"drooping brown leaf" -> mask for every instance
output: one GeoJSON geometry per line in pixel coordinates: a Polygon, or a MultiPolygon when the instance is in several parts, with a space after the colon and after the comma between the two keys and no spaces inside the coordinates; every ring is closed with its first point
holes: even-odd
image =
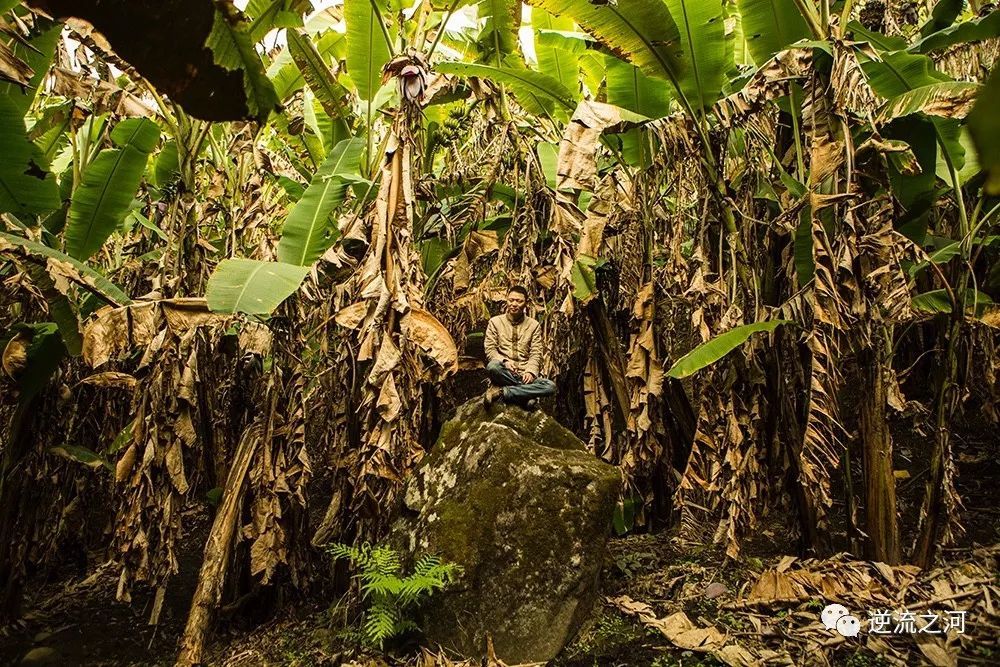
{"type": "Polygon", "coordinates": [[[5,372],[11,379],[17,379],[27,364],[27,350],[31,340],[30,336],[22,332],[14,336],[9,340],[4,348],[2,358],[2,365],[5,372]]]}
{"type": "Polygon", "coordinates": [[[403,335],[410,339],[438,364],[446,374],[457,371],[458,352],[455,343],[447,329],[431,314],[419,308],[413,308],[401,319],[401,328],[403,335]]]}
{"type": "Polygon", "coordinates": [[[138,382],[135,377],[129,374],[115,371],[109,371],[88,376],[80,380],[79,384],[85,384],[105,388],[125,388],[130,389],[135,387],[138,382]]]}
{"type": "Polygon", "coordinates": [[[94,113],[111,113],[119,116],[156,118],[157,113],[136,96],[106,81],[86,77],[76,72],[60,67],[53,67],[52,72],[53,92],[72,100],[89,101],[94,113]]]}
{"type": "MultiPolygon", "coordinates": [[[[115,308],[109,306],[101,309],[84,324],[83,339],[83,356],[85,361],[93,367],[97,367],[132,350],[150,345],[158,334],[166,328],[176,335],[182,335],[194,328],[206,326],[218,326],[230,320],[227,316],[211,312],[204,298],[177,298],[154,301],[138,301],[127,306],[115,308]]],[[[250,324],[250,330],[254,329],[260,325],[250,324]]]]}
{"type": "Polygon", "coordinates": [[[83,329],[83,358],[90,366],[95,368],[117,357],[134,348],[149,344],[160,329],[158,318],[158,310],[155,302],[139,302],[130,306],[115,308],[108,306],[98,310],[94,317],[85,323],[83,329]]]}
{"type": "Polygon", "coordinates": [[[33,70],[29,65],[16,55],[10,47],[4,42],[0,40],[0,80],[4,80],[22,86],[28,86],[30,81],[34,74],[33,70]]]}
{"type": "Polygon", "coordinates": [[[591,101],[582,101],[576,109],[560,144],[557,168],[557,187],[592,190],[596,182],[596,152],[601,135],[608,131],[617,132],[626,130],[648,120],[641,116],[612,105],[591,101]]]}
{"type": "Polygon", "coordinates": [[[363,321],[369,309],[369,303],[365,301],[360,301],[339,310],[335,318],[337,324],[348,329],[356,329],[363,321]]]}

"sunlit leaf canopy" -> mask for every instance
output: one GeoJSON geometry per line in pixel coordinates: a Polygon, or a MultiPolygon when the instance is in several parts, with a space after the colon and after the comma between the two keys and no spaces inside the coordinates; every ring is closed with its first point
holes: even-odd
{"type": "MultiPolygon", "coordinates": [[[[398,85],[382,71],[391,59],[414,49],[431,55],[432,97],[423,103],[424,124],[434,129],[482,94],[468,84],[479,81],[507,93],[520,118],[538,118],[549,138],[538,152],[553,186],[582,183],[565,179],[569,173],[592,173],[591,158],[565,150],[578,115],[577,105],[589,101],[613,105],[651,121],[677,113],[691,115],[702,141],[717,123],[714,106],[777,61],[776,54],[797,45],[821,58],[832,51],[815,16],[791,0],[746,0],[734,4],[672,0],[633,0],[607,4],[573,0],[540,0],[527,4],[498,0],[446,3],[345,0],[275,0],[69,3],[58,0],[36,0],[28,6],[39,11],[28,38],[12,42],[3,121],[12,128],[2,135],[12,159],[5,163],[3,207],[12,214],[51,219],[68,253],[81,259],[93,255],[123,221],[131,220],[163,235],[131,202],[149,154],[156,152],[149,184],[158,192],[185,163],[177,138],[168,135],[190,120],[256,119],[254,132],[277,152],[276,182],[288,197],[277,260],[302,267],[315,261],[336,242],[338,216],[364,202],[375,186],[378,143],[386,138],[388,114],[400,104],[398,85]],[[101,91],[102,113],[82,121],[90,136],[65,142],[70,116],[81,112],[46,102],[27,137],[16,131],[17,117],[36,118],[32,106],[38,90],[69,96],[86,92],[101,91]],[[110,74],[120,80],[87,84],[93,70],[73,56],[72,49],[106,57],[110,74]],[[74,180],[71,205],[62,213],[57,204],[70,182],[55,177],[72,163],[74,180]],[[139,128],[135,115],[145,116],[142,142],[121,144],[114,138],[139,128]],[[167,42],[161,26],[178,21],[186,28],[184,39],[167,42]],[[68,50],[68,59],[47,79],[54,52],[68,50]],[[151,133],[156,127],[167,134],[159,151],[151,133]],[[112,143],[103,149],[90,140],[107,133],[112,143]],[[547,146],[560,146],[558,165],[547,146]],[[337,146],[352,146],[347,161],[337,146]],[[45,17],[67,20],[63,28],[45,17]]],[[[967,133],[962,124],[978,94],[978,85],[940,72],[928,55],[965,40],[991,39],[1000,29],[992,14],[961,21],[951,5],[928,17],[911,43],[849,22],[859,42],[855,56],[872,92],[884,100],[877,119],[893,140],[911,146],[914,168],[896,168],[902,153],[890,153],[890,182],[907,213],[903,233],[920,242],[937,173],[946,186],[951,168],[965,181],[977,173],[979,163],[969,149],[989,135],[982,113],[972,112],[967,133]],[[929,122],[936,140],[922,147],[923,138],[908,139],[903,128],[929,122]]],[[[589,133],[587,152],[607,148],[619,165],[641,170],[651,160],[649,134],[642,128],[589,133]]],[[[813,275],[805,238],[796,241],[796,261],[804,280],[813,275]]],[[[802,159],[791,173],[778,166],[788,182],[804,182],[810,176],[802,159]]],[[[794,84],[778,104],[802,105],[805,101],[794,84]]],[[[199,153],[220,134],[215,128],[202,135],[199,153]]],[[[709,167],[717,172],[725,167],[710,155],[709,167]]]]}

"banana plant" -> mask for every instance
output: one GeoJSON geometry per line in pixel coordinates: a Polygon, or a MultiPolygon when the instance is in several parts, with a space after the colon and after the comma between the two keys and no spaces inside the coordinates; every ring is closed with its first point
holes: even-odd
{"type": "Polygon", "coordinates": [[[0,169],[0,212],[6,212],[2,242],[5,255],[29,274],[47,300],[67,352],[79,356],[81,349],[79,319],[98,302],[128,303],[128,296],[103,275],[100,269],[86,262],[123,223],[140,187],[148,156],[160,140],[159,126],[147,118],[129,118],[116,123],[107,134],[104,116],[91,116],[78,127],[73,128],[71,107],[61,103],[32,111],[39,83],[50,68],[61,25],[37,17],[28,34],[15,48],[35,72],[30,83],[23,87],[5,85],[0,100],[0,140],[6,157],[0,169]],[[61,161],[67,169],[58,175],[52,166],[61,161]],[[75,281],[80,289],[70,287],[75,281]]]}
{"type": "Polygon", "coordinates": [[[335,242],[337,230],[331,223],[331,215],[343,203],[350,183],[367,183],[359,174],[361,156],[364,144],[361,138],[343,140],[332,150],[286,218],[277,250],[278,262],[270,262],[248,259],[227,259],[220,264],[209,281],[206,297],[211,309],[221,312],[241,312],[254,315],[266,315],[297,290],[313,263],[335,242]]]}

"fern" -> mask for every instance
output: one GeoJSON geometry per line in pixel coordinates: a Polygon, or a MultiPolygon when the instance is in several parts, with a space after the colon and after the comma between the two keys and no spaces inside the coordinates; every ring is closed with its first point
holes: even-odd
{"type": "Polygon", "coordinates": [[[408,615],[425,597],[455,581],[462,571],[461,567],[452,563],[442,563],[438,556],[424,555],[416,561],[412,574],[404,576],[399,553],[385,545],[372,545],[366,542],[358,546],[331,544],[327,550],[335,560],[348,560],[356,568],[362,594],[368,605],[362,623],[363,633],[367,642],[374,646],[383,647],[386,640],[410,630],[419,630],[418,626],[408,615]]]}

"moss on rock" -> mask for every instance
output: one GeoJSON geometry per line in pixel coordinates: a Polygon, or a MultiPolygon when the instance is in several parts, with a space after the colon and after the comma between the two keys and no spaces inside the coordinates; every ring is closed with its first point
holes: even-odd
{"type": "Polygon", "coordinates": [[[492,636],[497,656],[509,663],[546,661],[554,657],[573,636],[593,604],[620,482],[619,470],[595,458],[574,435],[546,414],[507,406],[484,410],[478,401],[465,404],[444,427],[439,441],[407,483],[404,515],[394,527],[394,540],[417,553],[434,553],[465,568],[459,585],[433,598],[424,609],[422,626],[428,639],[467,657],[482,656],[487,632],[492,636]]]}

